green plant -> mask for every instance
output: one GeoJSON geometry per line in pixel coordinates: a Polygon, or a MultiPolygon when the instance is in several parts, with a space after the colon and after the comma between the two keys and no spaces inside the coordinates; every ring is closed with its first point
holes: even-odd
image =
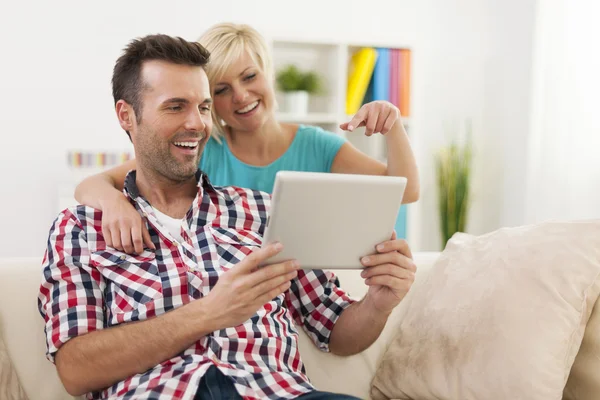
{"type": "Polygon", "coordinates": [[[320,77],[314,71],[303,72],[294,65],[289,65],[278,71],[276,78],[277,84],[279,89],[284,92],[299,91],[305,91],[312,94],[321,93],[322,85],[320,77]]]}
{"type": "Polygon", "coordinates": [[[454,141],[449,145],[441,149],[436,156],[436,165],[438,189],[439,210],[441,222],[440,227],[444,246],[455,232],[464,232],[466,226],[471,197],[470,196],[472,151],[472,144],[470,128],[469,127],[466,142],[462,145],[454,141]]]}

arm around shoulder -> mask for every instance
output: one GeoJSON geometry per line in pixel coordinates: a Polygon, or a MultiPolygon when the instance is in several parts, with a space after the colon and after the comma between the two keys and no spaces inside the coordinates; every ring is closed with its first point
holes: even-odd
{"type": "Polygon", "coordinates": [[[142,252],[145,246],[151,249],[155,248],[145,224],[141,216],[121,191],[123,187],[126,176],[129,171],[136,168],[136,160],[131,160],[123,164],[104,172],[88,177],[77,186],[75,193],[76,199],[83,204],[102,211],[102,229],[107,245],[130,254],[138,254],[142,252]]]}
{"type": "Polygon", "coordinates": [[[123,188],[126,175],[131,170],[136,168],[136,161],[135,159],[127,161],[123,164],[100,173],[88,177],[78,184],[75,191],[75,199],[82,204],[101,210],[103,209],[103,204],[107,201],[112,201],[116,195],[122,195],[121,191],[123,188]]]}

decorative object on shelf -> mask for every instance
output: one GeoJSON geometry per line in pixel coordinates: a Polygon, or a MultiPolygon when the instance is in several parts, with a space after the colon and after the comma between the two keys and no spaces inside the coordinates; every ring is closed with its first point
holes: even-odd
{"type": "Polygon", "coordinates": [[[76,185],[89,176],[100,173],[108,168],[116,166],[134,158],[134,153],[126,150],[101,151],[72,149],[65,152],[66,160],[66,171],[59,176],[56,189],[57,193],[57,207],[56,211],[59,212],[69,207],[77,205],[78,203],[74,196],[75,189],[76,185]]]}
{"type": "Polygon", "coordinates": [[[465,232],[470,204],[471,171],[472,155],[473,157],[472,147],[471,126],[469,121],[466,125],[466,137],[464,141],[454,140],[448,145],[440,150],[436,156],[436,165],[441,234],[444,248],[450,238],[457,232],[465,232]]]}
{"type": "Polygon", "coordinates": [[[278,88],[284,93],[284,111],[296,115],[306,115],[308,112],[309,95],[320,93],[322,88],[321,80],[319,76],[313,71],[304,72],[299,70],[295,65],[288,65],[277,73],[276,79],[278,88]]]}
{"type": "Polygon", "coordinates": [[[123,163],[134,157],[130,152],[92,152],[70,151],[67,154],[67,163],[68,167],[77,169],[82,168],[101,168],[109,166],[115,166],[123,163]]]}

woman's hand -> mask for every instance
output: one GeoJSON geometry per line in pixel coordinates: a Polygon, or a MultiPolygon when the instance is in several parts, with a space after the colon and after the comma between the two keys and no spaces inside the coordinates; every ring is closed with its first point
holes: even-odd
{"type": "Polygon", "coordinates": [[[155,250],[155,248],[145,224],[141,216],[122,193],[117,193],[119,194],[102,205],[103,214],[102,217],[102,230],[106,245],[130,254],[139,254],[143,252],[144,246],[155,250]]]}
{"type": "Polygon", "coordinates": [[[399,109],[390,102],[381,100],[375,101],[363,105],[349,122],[340,125],[340,129],[352,132],[355,128],[365,126],[366,128],[365,135],[370,136],[375,133],[380,133],[384,135],[389,132],[392,127],[401,117],[399,109]]]}

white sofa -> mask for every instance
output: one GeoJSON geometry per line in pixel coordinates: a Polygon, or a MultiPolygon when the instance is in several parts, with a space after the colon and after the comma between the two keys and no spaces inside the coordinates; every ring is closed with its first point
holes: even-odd
{"type": "MultiPolygon", "coordinates": [[[[45,357],[45,343],[43,331],[43,321],[37,310],[37,295],[41,277],[41,258],[15,258],[13,259],[0,259],[0,337],[3,338],[15,370],[29,400],[55,400],[72,399],[63,388],[54,367],[45,357]]],[[[300,342],[301,354],[310,378],[317,388],[323,390],[351,394],[361,398],[368,398],[369,386],[377,363],[393,334],[396,326],[404,311],[402,304],[394,312],[380,338],[366,352],[350,357],[339,357],[318,351],[305,335],[301,333],[300,342]]],[[[360,298],[367,290],[357,271],[340,271],[338,275],[342,285],[353,297],[360,298]]],[[[418,268],[417,279],[410,293],[418,290],[420,282],[438,256],[438,253],[417,253],[414,258],[418,268]]]]}

